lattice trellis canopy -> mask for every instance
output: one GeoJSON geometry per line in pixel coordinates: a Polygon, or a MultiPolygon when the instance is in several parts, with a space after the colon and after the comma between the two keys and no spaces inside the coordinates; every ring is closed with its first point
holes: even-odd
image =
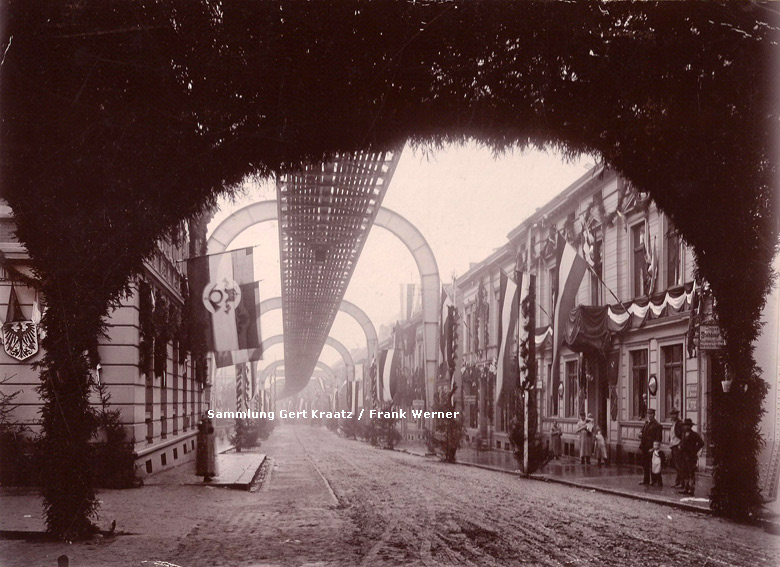
{"type": "Polygon", "coordinates": [[[401,155],[399,150],[384,152],[361,152],[342,155],[327,164],[314,165],[280,178],[277,189],[278,194],[280,247],[285,358],[287,362],[285,396],[301,391],[306,386],[322,350],[364,244],[401,155]]]}

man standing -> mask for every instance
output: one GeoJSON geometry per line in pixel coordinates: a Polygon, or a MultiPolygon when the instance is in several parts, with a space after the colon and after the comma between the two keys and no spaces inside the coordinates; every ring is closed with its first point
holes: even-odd
{"type": "Polygon", "coordinates": [[[683,431],[683,423],[679,416],[679,412],[676,408],[669,411],[672,425],[670,432],[670,444],[672,458],[676,471],[675,488],[682,487],[683,483],[684,469],[684,465],[679,446],[683,431]]]}
{"type": "Polygon", "coordinates": [[[678,493],[683,494],[693,495],[695,491],[695,487],[696,479],[695,475],[698,457],[698,453],[704,445],[703,440],[699,434],[692,430],[693,423],[690,418],[686,418],[683,423],[683,431],[680,443],[680,451],[685,468],[684,470],[683,489],[678,493]]]}
{"type": "Polygon", "coordinates": [[[662,426],[655,418],[655,410],[650,407],[647,411],[647,417],[640,434],[640,444],[639,448],[641,461],[643,469],[643,481],[638,484],[642,485],[650,485],[652,449],[655,441],[662,442],[662,426]]]}

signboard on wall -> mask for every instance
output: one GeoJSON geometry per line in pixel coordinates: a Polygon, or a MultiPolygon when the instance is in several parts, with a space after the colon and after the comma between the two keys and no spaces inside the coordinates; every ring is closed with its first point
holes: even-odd
{"type": "Polygon", "coordinates": [[[698,384],[687,384],[686,387],[686,407],[685,405],[686,412],[699,412],[699,407],[698,384]]]}
{"type": "Polygon", "coordinates": [[[423,410],[425,405],[425,404],[424,400],[416,399],[412,401],[412,409],[419,410],[423,410]]]}
{"type": "Polygon", "coordinates": [[[701,324],[699,330],[699,348],[702,350],[718,350],[725,347],[725,340],[721,334],[719,326],[715,324],[701,324]]]}

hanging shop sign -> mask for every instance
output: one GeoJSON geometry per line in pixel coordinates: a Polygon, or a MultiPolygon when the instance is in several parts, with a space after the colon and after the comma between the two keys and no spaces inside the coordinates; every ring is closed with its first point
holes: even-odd
{"type": "Polygon", "coordinates": [[[702,350],[719,350],[725,347],[725,341],[717,324],[702,324],[699,328],[699,348],[702,350]]]}
{"type": "Polygon", "coordinates": [[[423,410],[424,408],[424,400],[420,399],[414,399],[416,400],[412,400],[412,409],[419,410],[423,410]]]}
{"type": "Polygon", "coordinates": [[[464,395],[464,402],[467,403],[475,403],[477,400],[477,396],[475,395],[464,395]]]}

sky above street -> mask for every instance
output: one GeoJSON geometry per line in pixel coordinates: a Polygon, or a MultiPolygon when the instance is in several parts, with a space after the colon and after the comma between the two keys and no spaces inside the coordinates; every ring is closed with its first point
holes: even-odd
{"type": "MultiPolygon", "coordinates": [[[[506,242],[506,235],[527,217],[587,171],[595,161],[592,156],[583,156],[567,162],[557,152],[532,150],[508,152],[495,157],[490,149],[471,144],[430,151],[405,147],[384,199],[383,206],[403,216],[420,230],[435,254],[441,279],[448,283],[468,269],[470,262],[479,262],[506,242]]],[[[345,296],[368,314],[379,332],[380,325],[391,325],[401,318],[401,285],[416,283],[416,297],[419,304],[419,274],[411,254],[398,238],[385,229],[373,226],[345,296]]],[[[255,246],[255,272],[260,284],[261,299],[281,295],[278,228],[276,221],[253,226],[240,235],[229,247],[255,246]]],[[[273,181],[247,183],[244,194],[235,199],[223,199],[209,228],[210,232],[229,214],[255,201],[277,198],[273,181]]],[[[365,336],[360,326],[349,316],[339,313],[330,334],[349,349],[365,346],[365,336]]],[[[263,337],[267,338],[282,332],[282,316],[280,310],[264,314],[261,322],[263,337]]],[[[269,348],[260,369],[276,360],[284,358],[282,344],[269,348]]],[[[334,367],[341,359],[335,350],[326,345],[320,359],[334,367]]]]}

